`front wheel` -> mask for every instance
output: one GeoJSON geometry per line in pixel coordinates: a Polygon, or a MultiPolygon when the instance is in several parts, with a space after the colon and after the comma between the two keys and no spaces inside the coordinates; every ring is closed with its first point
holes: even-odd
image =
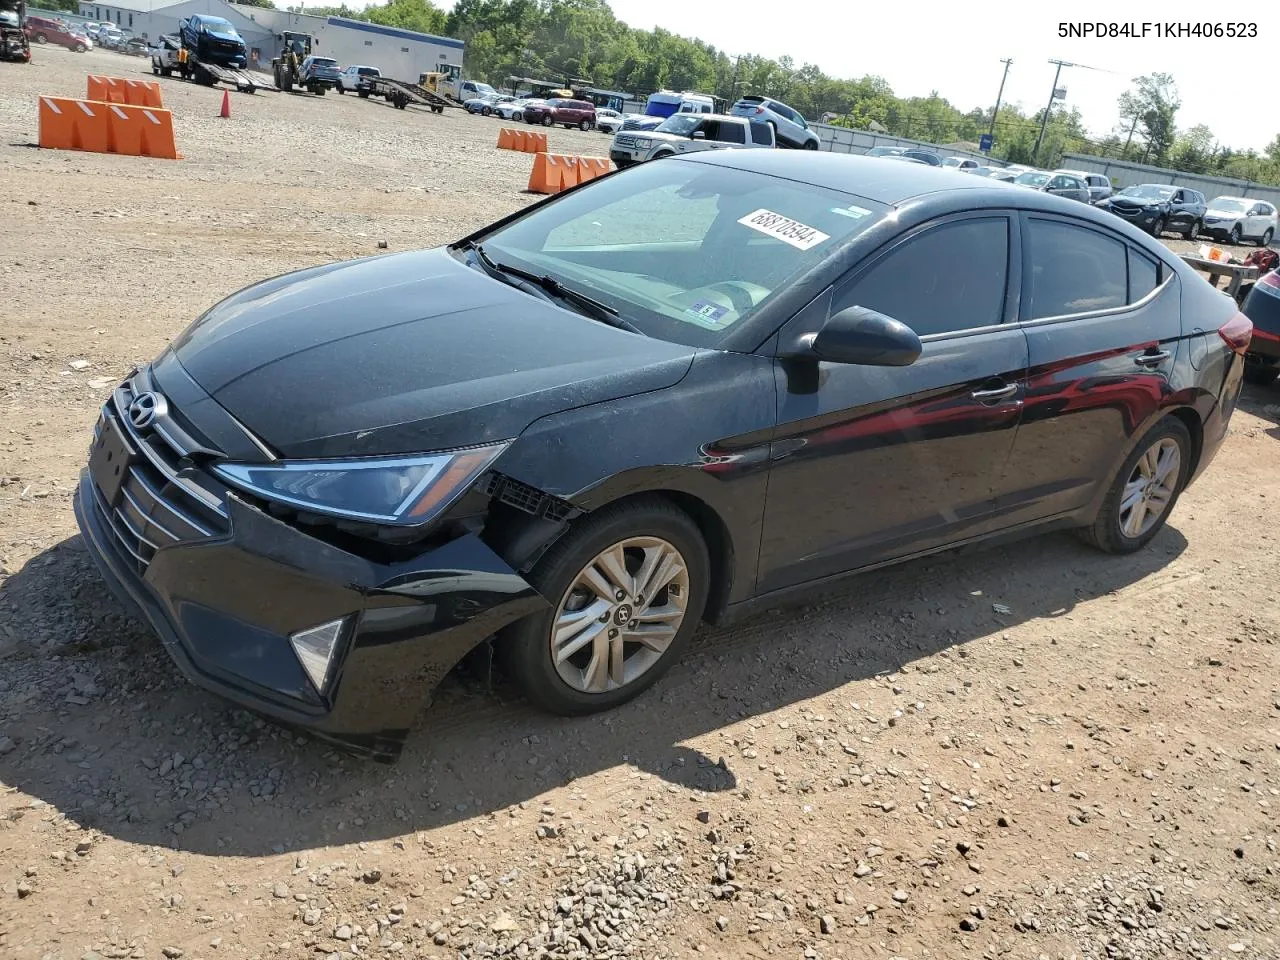
{"type": "Polygon", "coordinates": [[[346,91],[342,84],[340,82],[334,87],[340,95],[344,95],[346,91]]]}
{"type": "Polygon", "coordinates": [[[1151,231],[1154,237],[1159,238],[1165,230],[1166,224],[1164,218],[1158,217],[1153,224],[1151,231]]]}
{"type": "Polygon", "coordinates": [[[812,140],[808,140],[804,145],[804,149],[809,150],[817,150],[819,146],[818,142],[812,140]]]}
{"type": "Polygon", "coordinates": [[[75,52],[80,53],[86,52],[87,47],[83,44],[77,43],[74,48],[75,52]]]}
{"type": "Polygon", "coordinates": [[[1242,233],[1239,223],[1231,228],[1228,238],[1229,245],[1239,245],[1241,241],[1242,233]]]}
{"type": "Polygon", "coordinates": [[[1166,416],[1143,437],[1117,473],[1093,523],[1079,532],[1086,541],[1109,553],[1123,554],[1137,551],[1153,539],[1167,520],[1187,479],[1190,466],[1191,440],[1187,427],[1176,417],[1166,416]]]}
{"type": "Polygon", "coordinates": [[[38,44],[43,44],[47,43],[47,36],[42,33],[36,33],[35,39],[38,44]]]}
{"type": "Polygon", "coordinates": [[[689,516],[661,498],[647,498],[605,508],[579,522],[541,558],[527,579],[554,607],[518,622],[502,638],[499,650],[506,668],[532,702],[553,713],[572,716],[598,712],[628,702],[654,683],[680,656],[700,620],[711,583],[708,550],[698,529],[689,516]]]}

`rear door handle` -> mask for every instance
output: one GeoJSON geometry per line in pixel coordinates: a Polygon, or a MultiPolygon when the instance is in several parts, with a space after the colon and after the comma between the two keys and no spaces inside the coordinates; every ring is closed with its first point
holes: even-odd
{"type": "Polygon", "coordinates": [[[1152,367],[1157,366],[1171,357],[1170,353],[1161,351],[1153,353],[1144,353],[1134,358],[1135,365],[1145,367],[1152,367]]]}
{"type": "Polygon", "coordinates": [[[972,399],[982,402],[989,402],[1002,400],[1010,397],[1017,393],[1018,387],[1016,384],[1010,384],[1002,387],[984,390],[978,390],[971,393],[972,399]]]}

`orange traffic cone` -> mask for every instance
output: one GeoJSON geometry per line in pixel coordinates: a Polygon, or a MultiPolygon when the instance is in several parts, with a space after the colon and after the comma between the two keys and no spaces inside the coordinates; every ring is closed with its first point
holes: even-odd
{"type": "Polygon", "coordinates": [[[224,90],[224,95],[219,116],[222,118],[230,118],[231,114],[229,92],[230,91],[224,90]]]}

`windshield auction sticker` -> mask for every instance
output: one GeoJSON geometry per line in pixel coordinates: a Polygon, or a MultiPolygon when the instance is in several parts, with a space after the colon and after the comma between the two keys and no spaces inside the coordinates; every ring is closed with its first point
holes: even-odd
{"type": "Polygon", "coordinates": [[[807,250],[829,239],[828,235],[812,227],[777,213],[762,208],[740,219],[739,223],[750,228],[801,250],[807,250]]]}

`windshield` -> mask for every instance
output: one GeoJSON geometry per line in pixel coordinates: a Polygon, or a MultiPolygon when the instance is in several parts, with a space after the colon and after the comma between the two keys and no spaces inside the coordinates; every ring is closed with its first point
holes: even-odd
{"type": "Polygon", "coordinates": [[[496,94],[496,90],[488,84],[482,83],[477,83],[474,85],[478,94],[482,96],[492,94],[496,94]]]}
{"type": "Polygon", "coordinates": [[[1232,198],[1220,197],[1214,199],[1209,205],[1210,209],[1218,211],[1236,214],[1244,213],[1248,206],[1248,201],[1232,198]]]}
{"type": "Polygon", "coordinates": [[[950,167],[959,167],[962,162],[959,158],[947,158],[943,160],[943,165],[950,167]]]}
{"type": "Polygon", "coordinates": [[[1048,182],[1049,178],[1048,174],[1037,172],[1027,172],[1019,175],[1014,179],[1014,183],[1038,187],[1043,185],[1048,182]]]}
{"type": "Polygon", "coordinates": [[[695,346],[714,346],[801,274],[813,268],[847,240],[881,219],[888,208],[832,189],[703,163],[674,160],[644,164],[548,203],[482,240],[490,259],[562,281],[564,285],[605,303],[649,336],[695,346]]]}
{"type": "Polygon", "coordinates": [[[358,70],[358,75],[364,77],[379,77],[380,73],[377,68],[367,67],[360,67],[358,70]]]}
{"type": "Polygon", "coordinates": [[[1145,200],[1159,201],[1166,200],[1172,197],[1175,191],[1173,187],[1147,184],[1148,185],[1137,185],[1126,187],[1117,194],[1122,197],[1145,200]]]}
{"type": "Polygon", "coordinates": [[[224,19],[216,18],[205,18],[202,22],[202,27],[206,32],[223,34],[236,35],[236,31],[230,22],[224,19]]]}
{"type": "Polygon", "coordinates": [[[657,132],[662,132],[686,136],[698,128],[701,122],[701,117],[688,114],[674,114],[656,127],[657,132]]]}

